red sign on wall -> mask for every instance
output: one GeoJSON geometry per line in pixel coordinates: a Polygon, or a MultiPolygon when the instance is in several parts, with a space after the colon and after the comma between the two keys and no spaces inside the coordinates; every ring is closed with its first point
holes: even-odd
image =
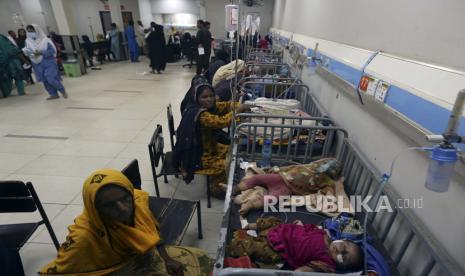
{"type": "Polygon", "coordinates": [[[359,88],[361,89],[359,90],[366,92],[367,90],[368,85],[370,80],[368,76],[363,76],[360,82],[359,88]]]}
{"type": "Polygon", "coordinates": [[[110,8],[109,4],[104,4],[104,9],[108,11],[110,10],[110,8]]]}

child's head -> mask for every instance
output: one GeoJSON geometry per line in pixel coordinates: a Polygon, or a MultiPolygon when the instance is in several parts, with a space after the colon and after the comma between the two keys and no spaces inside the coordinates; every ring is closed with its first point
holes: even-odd
{"type": "Polygon", "coordinates": [[[336,263],[338,270],[353,270],[360,269],[363,264],[363,252],[360,246],[351,241],[345,240],[336,240],[331,242],[328,249],[332,258],[336,263]]]}

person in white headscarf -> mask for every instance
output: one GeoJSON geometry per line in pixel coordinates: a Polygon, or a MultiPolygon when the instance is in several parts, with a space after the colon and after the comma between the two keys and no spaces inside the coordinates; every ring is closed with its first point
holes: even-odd
{"type": "Polygon", "coordinates": [[[138,26],[136,28],[136,37],[137,43],[139,46],[141,50],[140,52],[141,54],[145,54],[146,53],[145,46],[145,35],[146,35],[144,26],[140,20],[137,21],[138,26]]]}
{"type": "Polygon", "coordinates": [[[53,42],[47,37],[42,29],[35,24],[27,25],[27,38],[25,47],[22,49],[26,56],[30,58],[38,82],[43,82],[45,88],[49,94],[48,100],[59,99],[59,91],[65,99],[68,96],[62,83],[56,60],[56,56],[57,50],[53,42]]]}

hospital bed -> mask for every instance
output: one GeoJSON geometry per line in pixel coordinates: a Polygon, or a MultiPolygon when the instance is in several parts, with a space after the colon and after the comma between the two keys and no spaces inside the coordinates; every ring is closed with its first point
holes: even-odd
{"type": "MultiPolygon", "coordinates": [[[[261,154],[241,145],[240,140],[241,130],[246,130],[252,138],[257,128],[267,128],[268,131],[287,128],[292,132],[314,131],[318,130],[333,133],[325,140],[322,152],[317,156],[312,156],[313,151],[308,149],[313,144],[309,142],[298,146],[306,149],[303,151],[289,147],[283,152],[278,149],[279,146],[274,146],[271,160],[273,165],[279,166],[300,163],[307,163],[313,160],[324,157],[335,157],[342,163],[342,174],[345,178],[344,186],[346,194],[364,196],[376,194],[381,179],[380,175],[349,139],[347,131],[339,127],[318,125],[312,127],[297,125],[243,123],[238,125],[236,129],[228,178],[228,186],[224,209],[224,214],[221,227],[215,266],[213,275],[329,275],[324,273],[308,273],[268,269],[229,268],[224,266],[224,259],[229,256],[227,246],[231,240],[233,231],[241,228],[238,211],[239,206],[235,205],[231,198],[233,188],[243,176],[244,172],[241,168],[241,162],[260,162],[261,154]]],[[[392,213],[385,212],[369,213],[367,231],[368,235],[372,237],[372,244],[384,257],[390,268],[391,275],[465,275],[463,270],[458,266],[415,215],[409,209],[395,209],[392,213]]],[[[310,213],[300,208],[297,213],[285,212],[271,214],[289,222],[299,219],[306,223],[320,224],[326,217],[322,214],[310,213]]],[[[394,190],[387,186],[382,194],[394,205],[400,197],[394,190]]],[[[257,210],[250,213],[246,217],[249,223],[264,215],[263,210],[257,210]]],[[[366,213],[358,212],[355,217],[362,222],[366,213]]]]}

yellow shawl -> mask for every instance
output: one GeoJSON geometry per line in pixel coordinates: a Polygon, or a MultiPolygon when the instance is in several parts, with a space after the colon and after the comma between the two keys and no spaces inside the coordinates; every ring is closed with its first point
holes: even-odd
{"type": "Polygon", "coordinates": [[[134,190],[133,186],[124,174],[115,170],[106,169],[96,171],[84,181],[83,194],[84,209],[82,214],[75,219],[75,224],[68,227],[69,234],[59,250],[56,259],[42,268],[39,274],[52,275],[104,275],[119,270],[133,258],[137,255],[145,253],[155,246],[160,239],[157,229],[158,225],[149,208],[148,199],[148,193],[138,190],[134,190]],[[100,188],[111,183],[124,188],[133,195],[134,203],[134,227],[128,226],[122,223],[114,221],[103,223],[95,206],[95,197],[100,188]]]}

